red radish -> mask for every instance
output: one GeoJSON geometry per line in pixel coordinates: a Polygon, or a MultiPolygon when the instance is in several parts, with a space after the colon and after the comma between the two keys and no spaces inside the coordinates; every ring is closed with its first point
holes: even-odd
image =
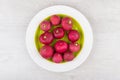
{"type": "Polygon", "coordinates": [[[64,56],[64,61],[72,61],[74,58],[75,57],[72,52],[65,52],[63,58],[64,56]]]}
{"type": "Polygon", "coordinates": [[[78,31],[76,30],[70,30],[68,34],[68,36],[69,40],[73,42],[77,41],[80,37],[80,35],[78,31]]]}
{"type": "Polygon", "coordinates": [[[78,52],[80,49],[80,44],[76,43],[70,43],[69,46],[69,50],[72,52],[78,52]]]}
{"type": "Polygon", "coordinates": [[[40,50],[40,52],[41,56],[47,59],[51,58],[53,54],[54,51],[52,47],[47,45],[43,46],[40,50]]]}
{"type": "Polygon", "coordinates": [[[64,31],[62,27],[58,27],[54,29],[53,32],[55,38],[59,39],[63,37],[64,37],[65,32],[64,31]]]}
{"type": "Polygon", "coordinates": [[[49,32],[46,32],[42,34],[41,35],[39,38],[40,42],[44,44],[48,44],[52,43],[53,39],[53,34],[49,32]]]}
{"type": "Polygon", "coordinates": [[[52,59],[54,61],[52,62],[59,63],[63,61],[62,55],[59,53],[55,53],[52,59]]]}
{"type": "Polygon", "coordinates": [[[63,53],[68,50],[68,46],[67,42],[66,42],[62,40],[58,40],[55,44],[54,46],[55,50],[59,53],[63,53]]]}
{"type": "Polygon", "coordinates": [[[60,24],[60,22],[61,18],[57,15],[52,15],[50,18],[50,20],[52,24],[52,25],[56,26],[56,25],[60,24]]]}
{"type": "Polygon", "coordinates": [[[72,19],[68,17],[64,17],[62,20],[62,23],[61,23],[64,30],[71,30],[73,25],[72,19]]]}
{"type": "Polygon", "coordinates": [[[48,21],[43,21],[42,23],[41,21],[40,28],[44,31],[49,31],[51,28],[51,23],[48,21]]]}

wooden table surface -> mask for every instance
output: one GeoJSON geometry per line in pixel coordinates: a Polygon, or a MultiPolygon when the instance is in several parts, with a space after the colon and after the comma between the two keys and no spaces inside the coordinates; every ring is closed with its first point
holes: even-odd
{"type": "Polygon", "coordinates": [[[120,0],[0,0],[0,80],[120,80],[120,0]],[[92,26],[93,31],[94,35],[94,43],[93,48],[87,60],[80,66],[76,69],[68,72],[60,73],[56,73],[47,71],[43,69],[36,64],[34,62],[30,57],[26,48],[25,42],[25,38],[26,30],[30,21],[36,14],[38,12],[42,9],[50,6],[57,5],[57,4],[61,4],[70,6],[77,9],[86,16],[92,26]]]}

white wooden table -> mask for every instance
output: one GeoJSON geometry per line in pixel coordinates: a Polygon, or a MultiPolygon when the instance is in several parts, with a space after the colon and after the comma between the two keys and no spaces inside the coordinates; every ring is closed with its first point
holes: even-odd
{"type": "Polygon", "coordinates": [[[0,0],[0,80],[120,80],[120,0],[0,0]],[[68,72],[62,73],[56,73],[47,71],[41,68],[33,62],[28,53],[26,48],[25,41],[25,35],[28,24],[34,15],[42,9],[57,4],[62,4],[70,6],[75,8],[82,12],[88,19],[91,23],[94,35],[94,43],[93,48],[89,57],[88,58],[81,66],[74,70],[68,72]]]}

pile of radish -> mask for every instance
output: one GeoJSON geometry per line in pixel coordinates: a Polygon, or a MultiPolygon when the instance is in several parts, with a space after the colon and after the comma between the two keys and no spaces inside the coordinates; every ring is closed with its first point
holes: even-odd
{"type": "Polygon", "coordinates": [[[72,28],[74,23],[73,24],[72,18],[71,18],[67,16],[62,18],[58,15],[52,15],[50,18],[50,20],[45,20],[40,23],[40,29],[44,31],[45,32],[41,34],[39,38],[39,41],[43,44],[45,45],[43,46],[42,46],[40,50],[40,54],[43,58],[47,59],[51,59],[52,61],[56,63],[60,63],[64,61],[64,62],[71,61],[75,58],[74,53],[79,51],[80,49],[80,44],[77,43],[77,42],[80,38],[80,34],[77,30],[73,30],[72,28]],[[61,39],[66,35],[64,34],[66,34],[69,41],[69,43],[61,39]],[[49,45],[55,40],[53,39],[57,39],[54,45],[52,46],[49,45]],[[50,31],[52,27],[58,26],[58,25],[60,26],[53,29],[55,30],[51,31],[50,31]]]}

